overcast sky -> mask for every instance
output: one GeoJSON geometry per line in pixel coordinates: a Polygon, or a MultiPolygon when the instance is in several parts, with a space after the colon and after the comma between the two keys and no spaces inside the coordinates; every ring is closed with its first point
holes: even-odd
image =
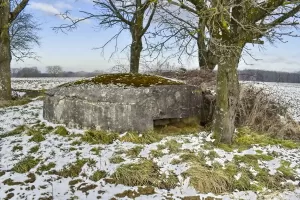
{"type": "MultiPolygon", "coordinates": [[[[108,46],[103,55],[101,50],[93,49],[103,45],[118,29],[100,30],[95,26],[97,22],[91,21],[82,22],[79,27],[75,30],[66,34],[61,32],[56,32],[51,28],[59,26],[65,22],[58,14],[70,9],[72,17],[80,17],[79,10],[90,11],[94,11],[92,0],[30,0],[29,6],[27,6],[26,11],[32,13],[36,19],[41,25],[42,30],[39,33],[41,40],[41,46],[34,49],[40,58],[39,61],[31,60],[26,60],[23,62],[12,62],[12,68],[25,67],[30,67],[35,66],[44,71],[46,66],[53,65],[58,65],[62,66],[64,70],[79,71],[108,70],[118,62],[124,63],[126,58],[125,53],[118,53],[110,60],[110,55],[114,48],[114,44],[108,46]]],[[[263,69],[267,70],[296,71],[300,71],[300,38],[286,38],[287,43],[277,43],[276,46],[265,45],[265,50],[261,51],[256,47],[251,47],[254,56],[258,61],[254,60],[248,56],[244,56],[246,63],[241,62],[240,69],[263,69]]],[[[131,43],[129,33],[123,33],[119,40],[119,50],[131,43]]],[[[190,59],[184,63],[186,68],[197,68],[197,59],[190,59]]],[[[175,59],[169,62],[177,64],[175,59]]]]}

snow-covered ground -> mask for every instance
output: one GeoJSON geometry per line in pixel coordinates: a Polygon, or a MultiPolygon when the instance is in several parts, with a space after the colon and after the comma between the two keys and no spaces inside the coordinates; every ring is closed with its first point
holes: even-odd
{"type": "Polygon", "coordinates": [[[50,77],[48,78],[12,78],[12,88],[15,89],[25,89],[34,90],[49,89],[65,83],[78,80],[83,78],[75,77],[50,77]]]}
{"type": "MultiPolygon", "coordinates": [[[[23,124],[30,126],[43,123],[53,127],[57,126],[42,119],[42,101],[36,100],[26,105],[4,108],[0,109],[0,199],[4,199],[9,196],[13,199],[34,199],[45,198],[58,200],[71,199],[87,199],[91,200],[98,199],[131,199],[127,197],[116,197],[116,195],[128,190],[139,191],[138,187],[111,184],[103,179],[96,181],[90,180],[90,176],[97,170],[105,171],[108,177],[114,173],[121,164],[137,163],[146,159],[151,160],[158,165],[161,174],[175,174],[179,180],[175,188],[170,190],[155,188],[155,194],[137,196],[135,199],[181,199],[188,196],[211,197],[222,199],[278,199],[295,200],[300,199],[300,189],[298,185],[300,177],[300,148],[286,149],[279,145],[271,145],[263,146],[255,145],[248,149],[240,151],[236,150],[228,152],[220,148],[213,149],[215,156],[209,156],[212,150],[204,147],[211,143],[211,134],[203,132],[189,135],[177,136],[169,136],[158,142],[150,144],[137,144],[116,140],[111,144],[91,144],[84,142],[78,142],[81,136],[66,137],[51,133],[45,135],[42,141],[32,141],[32,137],[24,132],[18,135],[1,138],[2,135],[23,124]],[[258,160],[259,167],[267,170],[271,176],[280,169],[282,162],[288,162],[290,166],[294,170],[297,180],[284,180],[296,186],[289,191],[264,191],[259,193],[252,191],[235,192],[221,195],[207,194],[201,194],[189,185],[189,179],[181,174],[189,169],[190,165],[185,162],[173,162],[186,152],[197,155],[200,151],[205,155],[204,160],[207,165],[218,163],[223,166],[232,161],[235,156],[255,155],[260,154],[274,156],[269,160],[258,160]],[[54,164],[50,170],[60,171],[68,165],[82,159],[90,159],[83,167],[77,177],[65,177],[43,171],[38,173],[42,165],[54,164]],[[15,165],[27,157],[32,155],[32,159],[38,161],[27,173],[18,173],[12,170],[15,165]],[[178,145],[178,152],[172,153],[170,148],[166,147],[162,151],[162,155],[156,157],[151,153],[171,141],[175,141],[178,145]],[[127,155],[128,150],[141,146],[140,152],[133,158],[127,155]],[[110,160],[118,154],[124,160],[120,163],[114,163],[110,160]],[[33,147],[39,147],[33,152],[33,147]],[[93,189],[84,190],[89,187],[93,189]],[[95,153],[95,149],[100,150],[95,153]]],[[[300,84],[279,84],[267,83],[266,85],[276,92],[287,102],[294,106],[290,109],[295,118],[299,119],[300,84]]],[[[48,89],[75,79],[58,78],[48,79],[13,79],[13,89],[48,89]]],[[[70,133],[83,134],[82,130],[69,130],[70,133]]],[[[241,178],[239,172],[235,179],[241,178]]],[[[252,170],[254,176],[258,172],[252,170]]],[[[240,163],[242,167],[246,164],[240,163]]]]}

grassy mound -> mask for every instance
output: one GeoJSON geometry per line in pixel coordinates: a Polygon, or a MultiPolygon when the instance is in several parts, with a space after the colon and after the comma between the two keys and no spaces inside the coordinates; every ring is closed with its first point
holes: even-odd
{"type": "Polygon", "coordinates": [[[181,85],[184,83],[174,81],[161,77],[152,75],[138,74],[116,73],[118,74],[105,74],[97,76],[87,80],[81,80],[74,82],[70,84],[64,85],[63,86],[77,85],[86,84],[101,84],[106,85],[110,84],[126,86],[141,87],[148,87],[158,85],[181,85]]]}

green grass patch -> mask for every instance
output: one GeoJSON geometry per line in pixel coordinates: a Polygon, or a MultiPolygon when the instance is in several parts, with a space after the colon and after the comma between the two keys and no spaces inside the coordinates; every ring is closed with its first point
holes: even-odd
{"type": "Polygon", "coordinates": [[[4,101],[0,101],[0,108],[2,108],[14,106],[19,106],[27,104],[31,102],[32,100],[30,98],[24,97],[26,98],[19,98],[14,100],[4,101]]]}
{"type": "Polygon", "coordinates": [[[103,178],[105,178],[107,175],[108,174],[104,171],[102,170],[98,170],[94,172],[93,175],[90,176],[89,179],[96,182],[103,178]]]}
{"type": "Polygon", "coordinates": [[[72,177],[70,178],[78,177],[81,172],[82,168],[88,161],[87,159],[79,159],[74,163],[64,166],[63,170],[57,171],[52,172],[57,175],[61,176],[65,178],[72,177]]]}
{"type": "Polygon", "coordinates": [[[63,126],[60,126],[56,127],[56,128],[54,132],[55,134],[65,137],[69,135],[69,133],[65,127],[63,126]]]}
{"type": "Polygon", "coordinates": [[[291,163],[283,160],[281,161],[281,165],[277,170],[283,174],[283,175],[286,179],[295,180],[296,171],[292,168],[290,167],[291,163]]]}
{"type": "Polygon", "coordinates": [[[51,162],[45,165],[42,165],[36,170],[40,173],[46,171],[48,171],[56,166],[57,165],[53,162],[51,162]]]}
{"type": "Polygon", "coordinates": [[[100,131],[90,130],[88,132],[87,130],[81,138],[82,141],[92,144],[111,144],[117,139],[118,139],[119,134],[115,133],[108,132],[104,131],[100,131]]]}
{"type": "Polygon", "coordinates": [[[30,138],[29,142],[34,142],[39,143],[45,140],[46,139],[42,133],[38,132],[31,132],[30,135],[32,135],[31,140],[30,138]]]}
{"type": "Polygon", "coordinates": [[[152,150],[150,151],[150,155],[155,158],[158,158],[163,156],[165,154],[161,151],[163,150],[156,149],[158,150],[152,150]]]}
{"type": "Polygon", "coordinates": [[[272,138],[265,134],[260,134],[251,130],[251,129],[247,127],[243,127],[238,129],[238,134],[236,139],[235,137],[234,144],[235,144],[239,146],[243,146],[250,147],[253,145],[257,144],[261,146],[274,145],[279,145],[283,147],[288,149],[292,149],[299,148],[300,146],[300,144],[290,140],[286,140],[274,138],[272,138]]]}
{"type": "Polygon", "coordinates": [[[35,157],[29,156],[26,157],[16,164],[14,166],[12,169],[12,171],[19,173],[25,173],[29,171],[36,166],[39,162],[39,160],[34,158],[35,157]]]}
{"type": "Polygon", "coordinates": [[[136,146],[130,149],[126,152],[126,155],[131,158],[135,158],[138,157],[138,156],[142,150],[143,148],[143,146],[136,146]]]}
{"type": "Polygon", "coordinates": [[[90,151],[94,153],[96,155],[100,155],[101,153],[101,148],[99,147],[93,147],[90,151]]]}
{"type": "Polygon", "coordinates": [[[112,157],[108,160],[112,163],[115,164],[117,164],[125,161],[125,158],[124,160],[121,156],[117,155],[116,155],[112,157]]]}
{"type": "Polygon", "coordinates": [[[225,171],[218,169],[213,170],[203,166],[199,164],[193,164],[191,168],[190,168],[185,172],[182,174],[186,177],[190,177],[190,184],[198,191],[202,193],[209,193],[220,194],[226,192],[231,191],[232,187],[230,178],[227,176],[225,171]]]}
{"type": "Polygon", "coordinates": [[[23,125],[21,126],[19,126],[13,130],[7,133],[1,134],[0,136],[0,140],[1,138],[5,138],[7,137],[19,135],[23,133],[26,129],[27,127],[23,125]]]}
{"type": "Polygon", "coordinates": [[[111,177],[113,183],[126,185],[129,186],[151,186],[165,189],[169,189],[174,188],[178,181],[177,177],[172,173],[171,173],[167,177],[164,173],[162,176],[159,172],[159,168],[158,167],[153,161],[149,160],[142,160],[138,163],[126,164],[124,164],[118,167],[111,177]]]}
{"type": "Polygon", "coordinates": [[[40,145],[37,145],[33,146],[31,149],[30,147],[29,153],[35,153],[39,151],[40,147],[40,145]]]}
{"type": "Polygon", "coordinates": [[[179,152],[181,147],[182,147],[182,144],[177,142],[175,139],[174,139],[167,141],[165,144],[165,145],[168,149],[170,154],[178,153],[179,152]]]}
{"type": "Polygon", "coordinates": [[[18,151],[19,151],[23,150],[23,146],[19,145],[15,145],[12,149],[13,152],[18,151]]]}

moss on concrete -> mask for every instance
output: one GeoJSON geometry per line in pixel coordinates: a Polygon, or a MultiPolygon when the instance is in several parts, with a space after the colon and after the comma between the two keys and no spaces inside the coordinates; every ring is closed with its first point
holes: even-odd
{"type": "Polygon", "coordinates": [[[174,81],[161,77],[152,75],[140,74],[119,73],[115,74],[107,74],[99,75],[90,79],[75,81],[75,82],[62,85],[63,86],[79,85],[86,84],[101,84],[106,85],[110,84],[126,86],[141,87],[148,87],[156,85],[181,85],[184,83],[180,82],[174,81]]]}

